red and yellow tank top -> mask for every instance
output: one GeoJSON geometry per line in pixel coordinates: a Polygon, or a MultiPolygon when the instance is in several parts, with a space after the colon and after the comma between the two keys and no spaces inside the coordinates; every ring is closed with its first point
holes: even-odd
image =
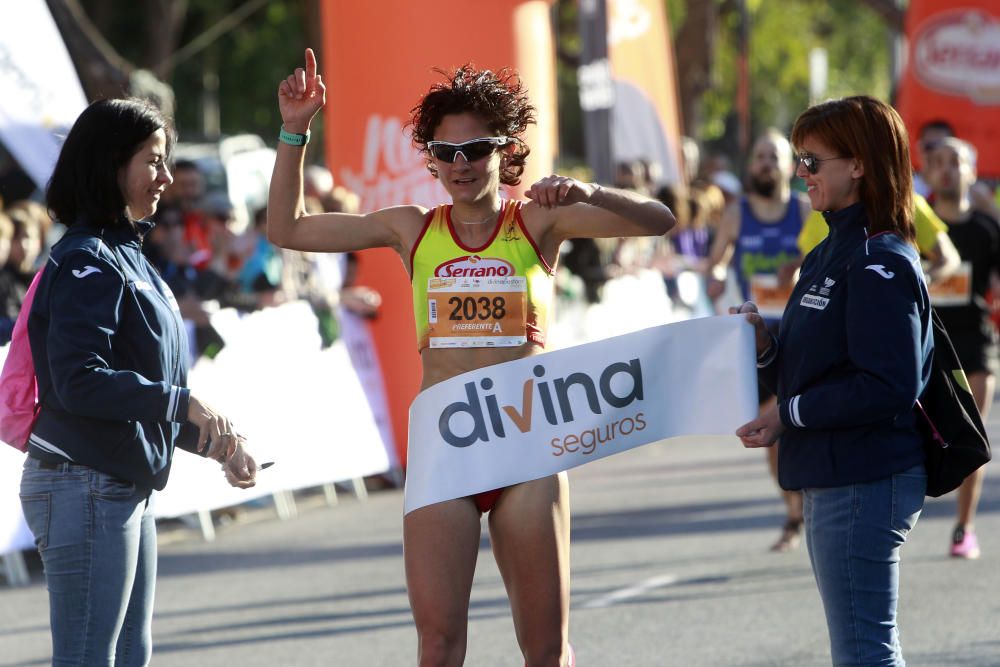
{"type": "Polygon", "coordinates": [[[452,205],[441,205],[429,212],[426,223],[411,252],[411,279],[416,328],[419,348],[511,347],[530,342],[543,346],[554,292],[554,269],[545,261],[521,218],[521,201],[504,200],[491,237],[482,247],[474,248],[464,245],[455,232],[451,216],[452,205]]]}

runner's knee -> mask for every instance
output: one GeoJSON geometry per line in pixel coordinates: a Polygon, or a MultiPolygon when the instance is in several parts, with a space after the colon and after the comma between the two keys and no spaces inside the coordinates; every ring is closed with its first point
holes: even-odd
{"type": "Polygon", "coordinates": [[[465,648],[465,631],[452,631],[440,628],[422,629],[418,627],[419,649],[419,667],[449,667],[453,665],[460,665],[464,662],[465,648]]]}

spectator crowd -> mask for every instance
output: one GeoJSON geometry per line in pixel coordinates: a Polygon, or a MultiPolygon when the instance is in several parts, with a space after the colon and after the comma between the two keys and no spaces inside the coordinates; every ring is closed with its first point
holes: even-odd
{"type": "MultiPolygon", "coordinates": [[[[339,305],[365,317],[375,317],[382,301],[376,292],[353,283],[353,258],[276,249],[266,238],[266,208],[255,211],[247,224],[240,221],[227,194],[220,189],[207,189],[207,177],[196,162],[182,159],[173,164],[174,184],[166,191],[155,219],[157,225],[143,244],[145,252],[175,294],[192,336],[192,356],[213,355],[225,344],[210,324],[211,314],[221,307],[247,312],[294,300],[306,300],[315,311],[324,345],[330,345],[339,333],[335,309],[339,305]]],[[[718,277],[708,259],[725,212],[744,197],[744,182],[723,153],[711,153],[701,160],[701,149],[693,139],[684,138],[682,149],[685,183],[663,185],[658,166],[642,159],[618,163],[613,185],[656,197],[674,212],[678,224],[666,237],[653,239],[579,239],[565,245],[560,263],[562,298],[575,298],[577,290],[588,304],[600,301],[603,285],[610,279],[645,268],[660,272],[675,312],[683,316],[701,316],[722,312],[719,292],[711,290],[718,277]]],[[[24,295],[36,270],[44,264],[48,248],[62,235],[63,226],[50,218],[43,205],[29,198],[4,203],[0,198],[0,294],[4,308],[0,317],[0,345],[8,342],[24,295]]],[[[305,172],[305,207],[310,212],[358,211],[359,196],[336,184],[330,171],[320,165],[310,165],[305,172]]],[[[954,133],[946,122],[933,122],[920,129],[917,158],[926,163],[926,147],[954,133]]],[[[970,190],[975,206],[994,218],[997,214],[996,189],[980,181],[970,190]]],[[[933,202],[933,193],[921,174],[914,185],[933,202]]]]}
{"type": "MultiPolygon", "coordinates": [[[[220,190],[206,190],[206,176],[194,161],[178,160],[173,166],[174,183],[166,190],[154,219],[157,224],[143,241],[143,250],[173,292],[189,327],[192,359],[216,354],[225,343],[211,325],[211,314],[222,307],[245,313],[290,301],[306,300],[316,313],[324,346],[331,344],[338,336],[336,309],[339,305],[365,317],[374,317],[381,302],[377,292],[351,284],[353,263],[350,257],[302,253],[275,248],[266,238],[266,208],[257,210],[248,224],[240,224],[228,195],[220,190]]],[[[0,296],[4,307],[0,316],[0,346],[9,343],[18,313],[32,279],[45,262],[50,248],[60,238],[66,227],[51,218],[42,203],[27,198],[9,202],[0,201],[0,296]]],[[[313,166],[308,169],[306,207],[311,211],[356,211],[358,196],[334,184],[332,175],[323,167],[313,166]]]]}

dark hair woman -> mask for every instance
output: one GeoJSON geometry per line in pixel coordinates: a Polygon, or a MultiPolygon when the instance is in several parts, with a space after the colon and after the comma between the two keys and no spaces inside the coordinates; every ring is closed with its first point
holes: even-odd
{"type": "Polygon", "coordinates": [[[48,586],[54,664],[146,665],[151,657],[151,625],[156,566],[156,534],[149,496],[166,485],[175,445],[221,461],[230,485],[253,486],[256,468],[229,420],[195,397],[186,387],[188,341],[175,299],[141,251],[142,238],[153,226],[146,219],[155,212],[161,194],[172,180],[167,164],[174,138],[170,124],[154,106],[137,99],[113,99],[94,102],[77,119],[62,148],[46,195],[49,208],[69,229],[51,251],[30,310],[28,330],[41,404],[29,440],[20,493],[24,513],[42,558],[48,586]]]}

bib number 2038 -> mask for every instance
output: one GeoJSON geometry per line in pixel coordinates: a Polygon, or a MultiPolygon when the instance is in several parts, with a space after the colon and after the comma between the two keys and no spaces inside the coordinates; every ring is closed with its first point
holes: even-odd
{"type": "Polygon", "coordinates": [[[476,298],[469,296],[464,297],[452,296],[448,301],[449,306],[453,307],[448,319],[455,321],[468,320],[488,320],[492,319],[499,320],[504,318],[507,313],[505,297],[498,296],[491,298],[484,296],[476,298]]]}
{"type": "Polygon", "coordinates": [[[467,347],[504,347],[522,345],[527,341],[526,320],[527,309],[526,294],[527,280],[522,275],[484,278],[431,278],[428,282],[427,336],[430,348],[467,347]]]}

